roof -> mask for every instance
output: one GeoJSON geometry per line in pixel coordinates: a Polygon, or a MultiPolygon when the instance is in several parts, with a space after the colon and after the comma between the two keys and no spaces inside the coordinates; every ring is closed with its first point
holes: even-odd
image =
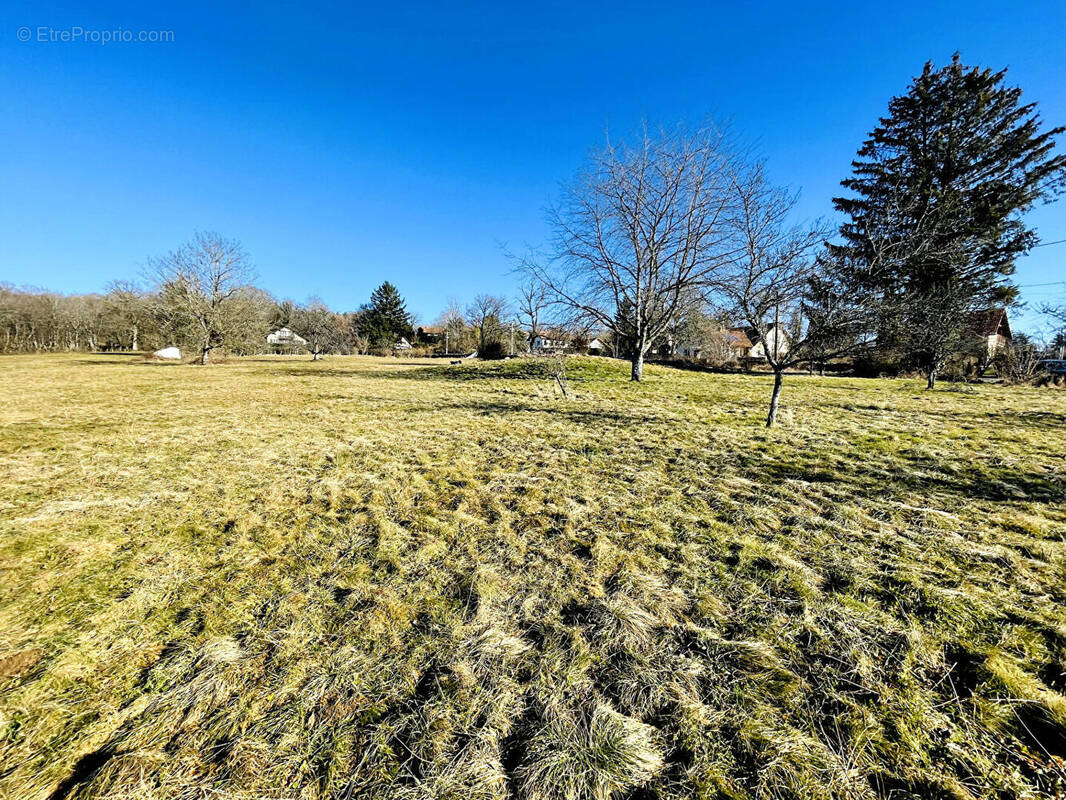
{"type": "MultiPolygon", "coordinates": [[[[749,336],[749,332],[755,334],[754,329],[750,329],[745,327],[732,327],[726,329],[727,338],[732,339],[731,344],[736,347],[741,348],[749,348],[753,347],[753,338],[749,336]]],[[[757,341],[758,337],[757,334],[753,337],[757,341]]]]}
{"type": "Polygon", "coordinates": [[[306,340],[293,332],[287,327],[283,327],[267,335],[267,342],[271,344],[283,344],[287,343],[298,344],[306,344],[306,340]]]}
{"type": "Polygon", "coordinates": [[[442,334],[445,332],[445,328],[443,326],[435,325],[427,325],[421,326],[418,329],[424,333],[433,334],[442,334]]]}
{"type": "Polygon", "coordinates": [[[571,334],[567,330],[556,328],[546,328],[548,329],[543,329],[538,332],[538,337],[554,340],[567,340],[571,338],[571,334]]]}
{"type": "Polygon", "coordinates": [[[993,336],[999,334],[1011,339],[1011,332],[1006,307],[994,307],[972,313],[973,330],[981,336],[993,336]]]}

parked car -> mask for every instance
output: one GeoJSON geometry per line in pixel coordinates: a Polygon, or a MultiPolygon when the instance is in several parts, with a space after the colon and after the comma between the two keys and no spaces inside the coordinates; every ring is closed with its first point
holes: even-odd
{"type": "Polygon", "coordinates": [[[1050,374],[1057,375],[1066,375],[1066,359],[1046,359],[1039,362],[1039,367],[1050,374]]]}

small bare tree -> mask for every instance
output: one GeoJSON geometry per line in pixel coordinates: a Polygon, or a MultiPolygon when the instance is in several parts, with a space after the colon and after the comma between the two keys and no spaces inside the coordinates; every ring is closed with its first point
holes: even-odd
{"type": "Polygon", "coordinates": [[[1060,305],[1046,304],[1041,306],[1040,311],[1052,321],[1053,326],[1057,327],[1059,330],[1066,331],[1066,302],[1060,305]]]}
{"type": "Polygon", "coordinates": [[[225,345],[230,338],[243,306],[242,293],[252,280],[254,274],[247,255],[238,242],[224,238],[219,233],[197,233],[191,241],[165,256],[149,263],[159,285],[159,307],[166,326],[179,335],[184,334],[195,340],[200,351],[200,364],[206,364],[211,351],[225,345]]]}
{"type": "Polygon", "coordinates": [[[551,296],[547,286],[536,280],[529,280],[520,288],[517,300],[517,316],[519,324],[525,329],[528,350],[532,352],[536,341],[541,332],[541,324],[546,311],[551,303],[551,296]]]}
{"type": "Polygon", "coordinates": [[[768,183],[760,163],[737,171],[731,179],[732,209],[730,221],[734,243],[733,254],[714,287],[723,304],[754,331],[774,378],[766,426],[775,425],[785,370],[814,357],[824,359],[853,347],[860,341],[857,332],[863,319],[860,307],[842,292],[835,291],[830,280],[822,274],[816,255],[828,231],[821,225],[800,226],[791,221],[798,197],[768,183]],[[786,325],[792,328],[790,336],[783,335],[786,325]]]}
{"type": "Polygon", "coordinates": [[[127,281],[115,280],[108,285],[105,300],[106,312],[112,319],[115,326],[127,332],[130,351],[140,350],[140,340],[145,321],[149,314],[149,304],[144,292],[136,284],[127,281]]]}
{"type": "Polygon", "coordinates": [[[438,318],[437,325],[441,328],[444,339],[444,354],[462,352],[464,341],[467,337],[467,329],[466,322],[457,300],[453,298],[448,298],[447,305],[438,318]]]}
{"type": "Polygon", "coordinates": [[[550,298],[588,326],[610,330],[629,353],[632,381],[642,379],[644,358],[655,340],[682,316],[686,305],[708,284],[723,262],[724,224],[731,197],[727,190],[733,159],[720,130],[710,124],[691,131],[681,128],[651,132],[644,128],[632,143],[608,141],[548,214],[555,235],[548,254],[518,259],[518,267],[547,289],[550,298]]]}
{"type": "Polygon", "coordinates": [[[313,360],[318,360],[324,352],[332,352],[342,346],[342,332],[338,315],[329,309],[321,299],[313,297],[305,305],[292,309],[290,325],[296,333],[305,339],[313,360]]]}
{"type": "Polygon", "coordinates": [[[479,351],[484,349],[487,343],[491,341],[498,341],[502,335],[503,329],[503,319],[509,312],[509,306],[507,300],[503,297],[486,294],[478,294],[468,307],[466,313],[468,322],[474,327],[477,333],[479,351]]]}

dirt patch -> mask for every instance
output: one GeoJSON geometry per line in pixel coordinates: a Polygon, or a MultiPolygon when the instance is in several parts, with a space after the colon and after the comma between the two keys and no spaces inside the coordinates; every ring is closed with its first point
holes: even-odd
{"type": "Polygon", "coordinates": [[[43,650],[39,648],[34,648],[0,658],[0,680],[19,675],[25,672],[37,664],[43,656],[43,650]]]}

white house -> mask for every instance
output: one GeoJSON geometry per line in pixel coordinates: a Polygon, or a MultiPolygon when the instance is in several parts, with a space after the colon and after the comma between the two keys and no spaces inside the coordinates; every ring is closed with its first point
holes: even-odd
{"type": "Polygon", "coordinates": [[[765,360],[768,352],[772,355],[783,356],[787,354],[790,345],[788,336],[782,325],[770,325],[767,329],[766,339],[762,340],[754,329],[747,329],[745,332],[752,343],[752,345],[747,357],[754,359],[765,360]]]}
{"type": "Polygon", "coordinates": [[[561,352],[567,350],[570,344],[567,336],[563,333],[550,331],[539,335],[534,339],[532,348],[534,352],[546,353],[553,352],[561,352]]]}
{"type": "Polygon", "coordinates": [[[1006,308],[1001,307],[987,309],[974,313],[972,319],[973,330],[979,344],[983,343],[988,358],[995,356],[997,352],[1012,341],[1012,333],[1006,308]]]}
{"type": "Polygon", "coordinates": [[[745,326],[737,327],[724,327],[711,331],[704,336],[701,341],[681,343],[677,348],[678,355],[696,359],[705,358],[715,361],[765,360],[767,347],[772,355],[775,351],[780,356],[787,354],[789,348],[788,335],[782,326],[769,325],[766,342],[762,341],[754,328],[745,326]]]}
{"type": "Polygon", "coordinates": [[[412,349],[411,343],[404,337],[400,337],[399,341],[395,344],[393,349],[396,351],[404,351],[412,349]]]}
{"type": "Polygon", "coordinates": [[[296,334],[287,327],[284,327],[267,335],[266,340],[275,353],[297,350],[303,348],[307,345],[307,341],[303,338],[296,334]]]}

